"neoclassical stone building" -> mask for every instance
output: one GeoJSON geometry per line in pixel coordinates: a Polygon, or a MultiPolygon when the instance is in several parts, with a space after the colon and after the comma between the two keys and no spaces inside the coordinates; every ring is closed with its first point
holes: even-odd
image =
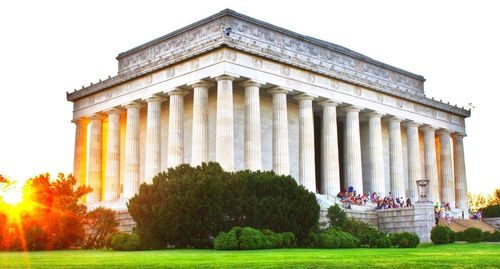
{"type": "Polygon", "coordinates": [[[229,10],[214,15],[118,55],[118,74],[67,94],[67,99],[74,103],[73,121],[76,125],[74,174],[80,182],[90,185],[94,190],[86,199],[89,206],[103,205],[123,209],[127,200],[136,193],[141,183],[148,182],[159,172],[183,163],[198,165],[203,162],[218,161],[225,170],[272,170],[279,174],[289,174],[308,189],[319,194],[335,194],[341,189],[351,185],[359,192],[391,193],[406,197],[416,198],[416,180],[429,179],[431,200],[451,203],[452,207],[467,209],[467,190],[463,143],[466,119],[471,111],[425,97],[423,77],[378,61],[340,46],[283,29],[229,10]]]}

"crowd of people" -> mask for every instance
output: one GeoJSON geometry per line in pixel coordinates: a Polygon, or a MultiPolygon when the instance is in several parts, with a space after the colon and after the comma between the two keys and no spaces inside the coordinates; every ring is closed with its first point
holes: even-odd
{"type": "Polygon", "coordinates": [[[434,210],[435,220],[436,225],[438,225],[439,221],[439,219],[443,218],[448,224],[448,226],[451,222],[452,217],[453,218],[451,211],[451,208],[449,203],[442,203],[436,202],[434,206],[434,210]]]}
{"type": "Polygon", "coordinates": [[[474,211],[473,209],[469,209],[469,218],[472,220],[477,220],[482,221],[482,214],[481,209],[479,209],[474,211]]]}
{"type": "Polygon", "coordinates": [[[391,192],[386,196],[382,197],[375,192],[371,193],[362,194],[358,194],[353,187],[350,187],[346,190],[344,189],[339,192],[337,196],[341,203],[344,208],[350,209],[352,205],[365,206],[368,204],[369,206],[373,206],[377,209],[400,208],[408,207],[412,207],[413,205],[409,197],[406,200],[402,197],[395,197],[391,192]]]}

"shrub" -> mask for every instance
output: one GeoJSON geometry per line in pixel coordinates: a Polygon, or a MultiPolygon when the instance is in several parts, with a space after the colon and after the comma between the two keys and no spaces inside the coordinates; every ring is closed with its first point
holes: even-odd
{"type": "Polygon", "coordinates": [[[415,248],[420,242],[418,235],[414,233],[404,232],[402,233],[395,233],[390,235],[390,241],[392,245],[393,246],[401,248],[415,248]]]}
{"type": "Polygon", "coordinates": [[[275,248],[292,247],[295,245],[296,239],[293,233],[289,232],[283,233],[275,233],[267,229],[261,231],[250,227],[240,228],[242,227],[235,227],[228,232],[221,232],[218,236],[214,238],[213,243],[215,249],[220,250],[252,249],[262,249],[275,248]]]}
{"type": "Polygon", "coordinates": [[[459,231],[461,232],[456,232],[454,236],[454,241],[466,241],[464,233],[464,231],[459,231]]]}
{"type": "Polygon", "coordinates": [[[140,241],[139,236],[135,233],[130,234],[126,233],[117,233],[112,237],[111,241],[111,245],[112,249],[120,251],[130,251],[139,250],[140,248],[140,241]]]}
{"type": "Polygon", "coordinates": [[[354,236],[359,239],[359,245],[361,246],[373,248],[376,247],[381,248],[385,246],[390,247],[390,241],[386,233],[380,232],[376,229],[368,224],[364,222],[348,218],[342,223],[341,230],[350,234],[354,236]]]}
{"type": "Polygon", "coordinates": [[[488,206],[483,208],[482,211],[482,217],[485,218],[493,218],[500,217],[500,205],[490,205],[488,206]]]}
{"type": "Polygon", "coordinates": [[[258,229],[270,229],[275,232],[292,232],[300,239],[305,238],[311,229],[317,226],[319,218],[319,208],[314,194],[306,190],[303,186],[299,186],[291,176],[278,176],[272,172],[259,172],[242,171],[235,173],[226,172],[216,163],[204,163],[200,166],[194,167],[184,164],[170,169],[165,173],[160,173],[153,178],[152,184],[142,184],[138,194],[129,200],[128,207],[129,212],[136,223],[136,228],[143,244],[149,248],[165,248],[169,246],[182,247],[211,247],[213,238],[223,231],[227,231],[236,226],[244,227],[248,226],[258,229]]]}
{"type": "Polygon", "coordinates": [[[119,224],[116,218],[116,214],[113,210],[101,207],[99,207],[87,213],[85,218],[86,226],[86,232],[85,239],[83,243],[83,248],[92,249],[97,249],[105,247],[106,243],[106,238],[110,235],[115,233],[119,230],[117,228],[119,224]]]}
{"type": "Polygon", "coordinates": [[[332,227],[342,227],[345,222],[347,218],[347,216],[345,212],[341,207],[336,204],[328,208],[327,217],[329,221],[329,226],[332,227]]]}
{"type": "Polygon", "coordinates": [[[483,235],[483,241],[488,242],[500,242],[500,231],[494,231],[493,233],[489,232],[484,232],[483,235]]]}
{"type": "Polygon", "coordinates": [[[311,233],[311,244],[313,247],[326,248],[353,248],[359,246],[359,239],[350,234],[337,229],[338,228],[329,228],[329,229],[322,231],[318,233],[311,233]]]}
{"type": "Polygon", "coordinates": [[[437,225],[431,231],[431,241],[435,244],[443,244],[450,243],[454,242],[455,233],[448,227],[447,226],[437,225]]]}
{"type": "Polygon", "coordinates": [[[228,232],[230,233],[221,232],[214,240],[214,249],[219,250],[235,250],[239,248],[238,244],[238,240],[237,236],[235,232],[228,232]]]}
{"type": "Polygon", "coordinates": [[[465,240],[466,241],[470,243],[475,242],[479,242],[483,241],[483,233],[481,229],[472,227],[463,231],[463,236],[465,240]]]}

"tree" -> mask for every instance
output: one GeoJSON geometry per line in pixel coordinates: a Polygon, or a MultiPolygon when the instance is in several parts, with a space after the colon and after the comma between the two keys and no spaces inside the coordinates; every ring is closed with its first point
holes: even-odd
{"type": "Polygon", "coordinates": [[[319,207],[316,202],[315,195],[308,192],[303,186],[298,186],[294,179],[288,176],[279,176],[271,172],[255,172],[243,171],[236,173],[225,172],[218,163],[205,163],[200,166],[192,167],[186,164],[170,169],[165,173],[161,173],[154,177],[152,184],[142,184],[138,194],[129,200],[128,210],[137,225],[136,229],[141,238],[141,242],[149,248],[164,248],[169,246],[184,247],[211,247],[213,238],[223,231],[227,231],[236,226],[249,226],[261,229],[268,229],[278,232],[294,232],[299,239],[306,237],[311,228],[317,225],[319,214],[319,207]]]}
{"type": "Polygon", "coordinates": [[[342,227],[344,223],[345,223],[347,219],[347,215],[343,209],[339,206],[337,204],[333,205],[328,208],[327,216],[329,220],[329,226],[332,227],[342,227]]]}
{"type": "Polygon", "coordinates": [[[485,197],[481,194],[476,194],[468,193],[468,196],[469,208],[476,210],[484,207],[487,205],[485,197]]]}
{"type": "Polygon", "coordinates": [[[495,190],[492,195],[488,195],[487,201],[487,205],[489,206],[496,205],[500,205],[500,188],[499,188],[495,190]]]}
{"type": "Polygon", "coordinates": [[[114,210],[101,207],[97,207],[91,211],[86,214],[85,218],[86,232],[85,239],[82,246],[83,248],[92,249],[99,249],[104,247],[106,242],[106,238],[112,234],[118,232],[117,228],[119,224],[116,218],[116,214],[114,210]]]}
{"type": "Polygon", "coordinates": [[[7,220],[7,226],[9,242],[4,242],[3,248],[14,249],[24,249],[33,250],[44,249],[48,250],[74,247],[84,236],[83,219],[86,212],[86,206],[79,203],[79,199],[92,190],[90,188],[83,186],[76,187],[76,179],[70,175],[59,174],[57,180],[51,180],[49,174],[42,174],[28,180],[23,187],[23,199],[29,199],[29,206],[23,207],[16,209],[17,215],[14,220],[7,220]]]}

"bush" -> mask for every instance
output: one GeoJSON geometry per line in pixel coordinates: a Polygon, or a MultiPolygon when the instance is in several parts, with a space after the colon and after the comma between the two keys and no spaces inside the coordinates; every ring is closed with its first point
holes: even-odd
{"type": "Polygon", "coordinates": [[[270,229],[275,232],[291,232],[300,239],[305,238],[311,229],[317,226],[319,218],[319,208],[314,194],[306,190],[303,186],[299,186],[292,177],[276,175],[272,172],[259,172],[242,171],[235,173],[226,172],[216,163],[204,163],[200,166],[194,167],[184,164],[170,169],[165,173],[160,173],[153,178],[152,184],[142,184],[138,194],[129,200],[128,211],[136,223],[136,228],[143,244],[149,248],[165,248],[170,246],[181,247],[210,247],[214,237],[223,231],[227,231],[236,226],[244,227],[248,226],[258,229],[270,229]]]}
{"type": "Polygon", "coordinates": [[[322,231],[318,233],[311,233],[311,243],[313,247],[324,248],[354,248],[359,246],[359,239],[350,234],[337,229],[338,228],[329,228],[329,229],[322,231]]]}
{"type": "Polygon", "coordinates": [[[345,222],[347,218],[347,216],[345,212],[341,207],[336,204],[328,208],[327,217],[329,221],[329,227],[342,227],[345,222]]]}
{"type": "Polygon", "coordinates": [[[494,231],[493,233],[489,232],[484,232],[483,235],[483,241],[488,242],[500,242],[500,232],[498,231],[494,231]]]}
{"type": "Polygon", "coordinates": [[[469,228],[463,231],[463,236],[465,240],[466,241],[470,243],[483,241],[483,233],[481,229],[477,228],[469,228]]]}
{"type": "Polygon", "coordinates": [[[420,242],[418,235],[414,233],[404,232],[402,233],[395,233],[390,235],[390,241],[392,245],[393,246],[401,248],[415,248],[420,242]]]}
{"type": "Polygon", "coordinates": [[[135,233],[130,234],[121,232],[123,233],[118,233],[113,236],[111,240],[111,245],[112,249],[120,251],[130,251],[139,250],[140,248],[140,241],[139,236],[135,233]]]}
{"type": "Polygon", "coordinates": [[[454,236],[454,241],[468,241],[465,238],[464,231],[459,231],[461,232],[456,232],[454,236]]]}
{"type": "Polygon", "coordinates": [[[341,230],[350,234],[354,236],[359,239],[359,245],[361,246],[373,248],[378,247],[376,248],[390,247],[391,243],[389,238],[388,238],[386,233],[380,232],[376,229],[368,224],[364,222],[348,218],[342,223],[341,230]]]}
{"type": "Polygon", "coordinates": [[[454,242],[455,233],[448,227],[447,226],[437,225],[431,231],[431,241],[435,244],[443,244],[450,243],[454,242]]]}
{"type": "Polygon", "coordinates": [[[83,248],[92,249],[98,249],[102,248],[106,246],[106,238],[110,235],[115,233],[119,230],[117,228],[119,224],[116,218],[116,214],[113,210],[101,207],[99,207],[87,213],[85,218],[86,226],[86,232],[85,239],[83,243],[83,248]]]}
{"type": "Polygon", "coordinates": [[[500,217],[500,205],[490,205],[488,206],[483,208],[482,211],[482,217],[485,218],[493,218],[500,217]]]}
{"type": "Polygon", "coordinates": [[[286,248],[294,246],[296,241],[294,234],[290,232],[280,233],[274,233],[273,231],[266,229],[261,231],[250,227],[240,228],[242,227],[235,227],[228,232],[221,232],[218,236],[214,238],[213,243],[214,248],[218,250],[230,250],[243,249],[243,250],[254,249],[286,248]]]}

